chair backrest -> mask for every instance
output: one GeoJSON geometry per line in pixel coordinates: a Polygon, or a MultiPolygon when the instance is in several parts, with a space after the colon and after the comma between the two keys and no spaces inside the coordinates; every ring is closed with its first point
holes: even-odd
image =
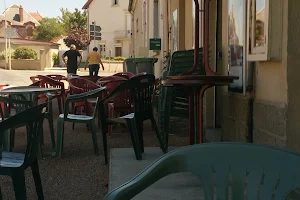
{"type": "Polygon", "coordinates": [[[70,102],[84,101],[88,99],[95,98],[96,98],[96,104],[94,108],[93,115],[91,116],[95,117],[98,110],[100,99],[102,98],[102,94],[105,90],[107,88],[103,87],[97,87],[96,89],[81,93],[77,94],[74,94],[67,97],[65,104],[66,105],[64,109],[64,116],[66,120],[69,113],[69,106],[68,106],[70,102]]]}
{"type": "Polygon", "coordinates": [[[106,76],[108,77],[103,77],[100,79],[98,80],[101,81],[105,81],[110,80],[108,81],[121,80],[126,80],[128,79],[120,76],[106,76]]]}
{"type": "Polygon", "coordinates": [[[66,77],[62,75],[54,74],[49,74],[51,75],[46,75],[46,76],[51,78],[57,81],[61,81],[66,79],[66,77]]]}
{"type": "Polygon", "coordinates": [[[33,83],[38,82],[36,81],[40,81],[40,80],[38,76],[31,76],[30,79],[32,82],[33,83]]]}
{"type": "Polygon", "coordinates": [[[64,87],[64,83],[59,81],[55,80],[48,76],[38,75],[38,77],[40,80],[40,86],[46,88],[61,88],[65,89],[64,87]]]}
{"type": "Polygon", "coordinates": [[[1,90],[5,87],[10,85],[8,84],[0,84],[0,90],[1,90]]]}
{"type": "Polygon", "coordinates": [[[118,76],[123,77],[128,79],[134,76],[135,75],[131,72],[120,72],[113,75],[114,76],[118,76]]]}
{"type": "Polygon", "coordinates": [[[63,98],[64,100],[66,96],[65,91],[65,87],[64,82],[61,82],[53,79],[47,76],[39,75],[38,74],[38,78],[40,79],[40,86],[44,88],[60,88],[60,94],[63,98]]]}
{"type": "Polygon", "coordinates": [[[155,76],[150,74],[145,74],[147,75],[141,75],[130,79],[126,81],[122,84],[117,87],[114,91],[112,91],[110,95],[104,99],[103,100],[104,104],[105,103],[113,99],[123,92],[126,91],[130,92],[131,95],[133,100],[134,106],[134,111],[137,118],[140,117],[146,117],[153,114],[152,99],[153,92],[155,79],[155,76]]]}
{"type": "Polygon", "coordinates": [[[87,92],[92,90],[100,88],[99,87],[99,86],[93,82],[87,79],[79,78],[73,78],[68,80],[70,88],[70,93],[73,94],[77,94],[87,92]]]}
{"type": "Polygon", "coordinates": [[[281,200],[286,199],[290,192],[300,187],[300,155],[296,153],[289,151],[269,146],[243,143],[208,143],[180,148],[162,156],[151,165],[130,181],[112,191],[105,199],[108,200],[126,200],[130,199],[160,179],[168,175],[183,172],[192,172],[199,178],[202,183],[205,195],[205,199],[209,200],[218,199],[224,199],[243,200],[246,194],[247,199],[259,199],[263,200],[268,199],[272,199],[281,200]],[[231,184],[231,198],[228,197],[228,191],[231,184]]]}
{"type": "Polygon", "coordinates": [[[33,86],[40,87],[41,85],[41,81],[37,81],[33,83],[28,86],[33,86]]]}
{"type": "Polygon", "coordinates": [[[23,111],[33,106],[33,102],[31,101],[26,100],[26,98],[22,95],[10,95],[9,97],[1,96],[0,97],[0,102],[1,102],[3,106],[0,107],[1,111],[0,112],[0,117],[3,119],[9,117],[10,113],[11,115],[11,110],[12,108],[15,109],[15,112],[18,113],[23,111]]]}
{"type": "MultiPolygon", "coordinates": [[[[115,110],[126,109],[131,108],[133,103],[131,94],[129,90],[125,90],[121,92],[113,99],[114,107],[115,110]]],[[[126,80],[118,80],[114,81],[111,81],[103,85],[106,87],[106,92],[102,94],[104,94],[106,95],[102,97],[104,98],[107,97],[110,93],[114,91],[119,85],[123,84],[126,80]]]]}
{"type": "Polygon", "coordinates": [[[48,102],[47,102],[30,108],[4,120],[4,121],[0,122],[0,130],[1,138],[4,131],[5,131],[12,128],[19,127],[23,125],[27,125],[27,143],[25,156],[25,160],[24,164],[29,163],[37,159],[37,154],[39,150],[38,148],[39,146],[40,137],[42,129],[44,117],[45,117],[45,113],[48,102]]]}
{"type": "Polygon", "coordinates": [[[100,76],[80,76],[80,78],[85,79],[86,79],[93,82],[93,83],[97,83],[97,81],[101,78],[103,77],[100,76]]]}

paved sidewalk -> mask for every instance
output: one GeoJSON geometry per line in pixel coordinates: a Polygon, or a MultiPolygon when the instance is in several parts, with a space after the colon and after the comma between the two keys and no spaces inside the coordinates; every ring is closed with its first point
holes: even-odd
{"type": "MultiPolygon", "coordinates": [[[[23,70],[13,70],[9,71],[9,70],[0,69],[0,84],[7,84],[5,83],[15,86],[22,86],[31,84],[30,76],[40,75],[57,74],[65,75],[67,74],[65,70],[54,69],[52,70],[43,71],[23,70]]],[[[99,75],[102,76],[108,76],[113,74],[115,73],[111,73],[99,72],[99,75]]],[[[88,72],[78,72],[79,75],[88,75],[88,72]]]]}

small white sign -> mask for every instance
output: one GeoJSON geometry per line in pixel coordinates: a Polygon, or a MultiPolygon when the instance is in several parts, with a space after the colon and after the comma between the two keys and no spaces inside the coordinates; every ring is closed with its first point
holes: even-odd
{"type": "Polygon", "coordinates": [[[6,37],[11,38],[18,38],[18,32],[16,28],[7,28],[5,31],[5,33],[6,37]]]}

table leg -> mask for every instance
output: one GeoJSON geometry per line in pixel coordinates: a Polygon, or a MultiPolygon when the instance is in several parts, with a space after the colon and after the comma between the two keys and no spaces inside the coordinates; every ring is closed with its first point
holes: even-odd
{"type": "Polygon", "coordinates": [[[194,120],[195,122],[194,117],[194,108],[195,104],[194,100],[195,98],[194,91],[189,91],[189,133],[190,141],[190,145],[193,145],[195,142],[195,135],[194,120]]]}
{"type": "Polygon", "coordinates": [[[3,150],[5,151],[9,151],[11,150],[10,143],[11,145],[10,138],[10,130],[11,129],[7,130],[3,133],[3,150]]]}
{"type": "Polygon", "coordinates": [[[205,91],[209,88],[213,86],[214,85],[205,85],[201,88],[199,96],[199,122],[198,120],[199,124],[199,128],[198,143],[199,144],[203,143],[203,98],[205,91]]]}
{"type": "Polygon", "coordinates": [[[193,89],[194,91],[194,111],[193,109],[194,115],[194,136],[193,134],[194,140],[194,144],[196,144],[198,140],[198,134],[197,134],[199,131],[199,115],[199,90],[200,92],[199,88],[195,88],[193,89]]]}

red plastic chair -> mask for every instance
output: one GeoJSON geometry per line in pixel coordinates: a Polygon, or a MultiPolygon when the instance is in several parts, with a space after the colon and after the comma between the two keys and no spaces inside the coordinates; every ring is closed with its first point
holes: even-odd
{"type": "Polygon", "coordinates": [[[117,73],[112,76],[118,76],[123,77],[128,79],[134,76],[135,75],[131,72],[119,72],[121,73],[117,73]]]}
{"type": "Polygon", "coordinates": [[[66,79],[66,77],[62,75],[52,74],[50,75],[46,75],[46,76],[51,78],[57,81],[67,80],[66,79]]]}
{"type": "MultiPolygon", "coordinates": [[[[131,113],[133,108],[132,95],[129,93],[131,92],[126,90],[122,92],[119,95],[114,98],[112,102],[110,102],[107,104],[108,112],[108,118],[112,119],[117,117],[116,115],[122,116],[131,113]]],[[[110,94],[112,92],[120,85],[126,81],[127,80],[112,80],[104,85],[106,88],[105,96],[102,97],[104,98],[110,94]]],[[[108,128],[108,132],[111,137],[113,127],[111,126],[113,125],[109,125],[108,128]]],[[[100,125],[100,120],[99,123],[100,125]]]]}
{"type": "MultiPolygon", "coordinates": [[[[0,90],[3,90],[4,87],[9,86],[9,84],[0,84],[0,90]]],[[[4,112],[4,103],[2,102],[0,102],[0,105],[3,112],[4,112]]]]}
{"type": "Polygon", "coordinates": [[[138,73],[136,74],[132,77],[131,78],[137,77],[147,75],[147,73],[145,72],[140,72],[142,73],[138,73]]]}
{"type": "MultiPolygon", "coordinates": [[[[70,88],[70,95],[83,93],[86,92],[96,89],[100,88],[99,87],[98,85],[91,81],[83,78],[72,78],[68,80],[70,88]]],[[[79,101],[78,102],[74,102],[72,105],[72,112],[75,114],[77,111],[79,107],[80,109],[80,114],[82,114],[84,108],[86,115],[91,115],[92,113],[92,108],[93,102],[79,101]]],[[[74,122],[73,124],[73,130],[74,128],[74,122]]]]}
{"type": "Polygon", "coordinates": [[[103,77],[99,76],[80,76],[80,78],[85,79],[86,79],[93,82],[93,83],[97,83],[97,81],[103,77]]]}
{"type": "MultiPolygon", "coordinates": [[[[53,99],[56,98],[58,102],[58,106],[60,114],[63,112],[63,108],[66,97],[65,91],[65,87],[63,82],[57,81],[47,76],[39,75],[38,74],[38,78],[40,79],[40,87],[49,88],[60,88],[60,90],[61,91],[52,93],[52,97],[53,99]]],[[[43,94],[38,96],[43,102],[48,101],[48,99],[46,95],[43,94]]]]}
{"type": "Polygon", "coordinates": [[[32,82],[33,83],[40,81],[39,77],[37,76],[31,76],[30,79],[32,82]]]}

